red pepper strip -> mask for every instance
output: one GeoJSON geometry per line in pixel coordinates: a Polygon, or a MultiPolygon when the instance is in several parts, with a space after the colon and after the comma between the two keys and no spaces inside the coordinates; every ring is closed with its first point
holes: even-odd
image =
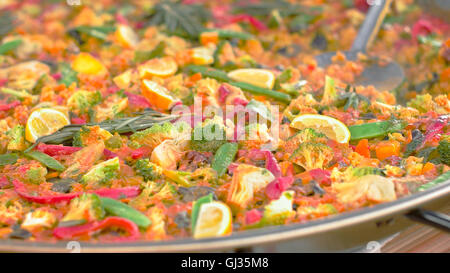
{"type": "Polygon", "coordinates": [[[52,204],[61,202],[65,201],[69,201],[74,198],[80,195],[82,193],[75,193],[61,194],[55,195],[39,196],[35,196],[28,194],[28,193],[25,186],[22,182],[16,179],[12,181],[12,182],[14,186],[16,193],[23,198],[29,201],[41,204],[52,204]]]}
{"type": "Polygon", "coordinates": [[[50,156],[63,155],[69,155],[74,153],[82,149],[82,147],[77,147],[58,145],[50,145],[42,143],[39,143],[35,150],[37,150],[50,156]]]}
{"type": "Polygon", "coordinates": [[[7,111],[12,109],[21,104],[19,101],[14,101],[8,104],[0,104],[0,111],[7,111]]]}
{"type": "Polygon", "coordinates": [[[93,192],[102,197],[106,197],[115,199],[126,198],[131,198],[135,197],[139,195],[140,191],[139,187],[135,186],[129,186],[131,187],[116,188],[112,188],[112,189],[108,188],[104,188],[97,190],[93,192]]]}
{"type": "Polygon", "coordinates": [[[119,217],[113,216],[112,217],[108,217],[101,221],[93,222],[82,225],[77,226],[63,227],[58,227],[53,230],[53,235],[60,239],[64,239],[68,240],[78,236],[85,235],[90,235],[97,231],[110,227],[118,227],[128,232],[128,236],[126,237],[118,238],[112,241],[128,241],[135,240],[139,239],[140,235],[139,229],[137,225],[133,222],[127,219],[119,217]]]}
{"type": "MultiPolygon", "coordinates": [[[[84,192],[78,192],[65,194],[51,195],[38,196],[30,195],[27,191],[26,187],[23,183],[16,179],[12,182],[16,191],[18,195],[27,200],[33,202],[41,204],[53,204],[65,201],[69,201],[72,199],[77,197],[84,192]]],[[[130,198],[135,197],[140,193],[139,187],[135,186],[119,188],[112,189],[106,188],[90,191],[102,197],[107,197],[115,199],[118,199],[122,197],[126,198],[130,198]]]]}
{"type": "Polygon", "coordinates": [[[262,22],[254,17],[248,14],[240,14],[232,17],[230,21],[232,22],[230,23],[248,22],[250,24],[256,29],[259,31],[263,31],[268,29],[266,25],[262,22]]]}

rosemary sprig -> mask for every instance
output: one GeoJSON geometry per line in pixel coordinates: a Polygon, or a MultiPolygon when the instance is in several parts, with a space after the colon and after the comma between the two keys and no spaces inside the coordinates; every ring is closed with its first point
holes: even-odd
{"type": "Polygon", "coordinates": [[[233,9],[233,13],[246,13],[255,16],[265,16],[270,15],[273,10],[277,10],[282,17],[292,16],[299,15],[306,13],[312,12],[317,10],[318,12],[319,7],[308,7],[303,5],[287,2],[289,1],[282,1],[276,0],[278,1],[263,1],[259,3],[254,3],[240,4],[236,5],[233,9]]]}
{"type": "Polygon", "coordinates": [[[16,18],[11,13],[4,11],[0,13],[0,36],[4,36],[8,34],[14,27],[16,22],[16,18]]]}
{"type": "Polygon", "coordinates": [[[136,113],[136,116],[132,117],[128,117],[104,121],[99,123],[89,123],[81,125],[77,124],[73,124],[65,126],[53,134],[38,138],[34,144],[25,151],[26,152],[30,151],[39,143],[57,144],[70,143],[76,133],[80,130],[82,126],[97,126],[112,133],[116,132],[121,134],[123,133],[134,132],[146,129],[158,123],[162,123],[176,119],[179,116],[165,114],[152,110],[147,110],[140,113],[136,113]]]}
{"type": "Polygon", "coordinates": [[[185,34],[190,38],[197,38],[204,28],[203,23],[207,21],[210,15],[208,10],[201,5],[196,4],[192,5],[187,5],[183,4],[178,1],[168,1],[166,0],[154,5],[152,14],[149,17],[148,23],[151,25],[165,25],[168,31],[177,34],[185,34]]]}

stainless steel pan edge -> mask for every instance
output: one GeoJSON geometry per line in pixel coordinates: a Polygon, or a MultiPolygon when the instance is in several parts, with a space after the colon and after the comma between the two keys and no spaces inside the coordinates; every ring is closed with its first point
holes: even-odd
{"type": "MultiPolygon", "coordinates": [[[[404,216],[416,208],[439,209],[450,205],[450,180],[442,184],[429,190],[411,195],[389,203],[381,204],[376,206],[342,214],[324,219],[311,221],[306,223],[294,224],[283,226],[271,227],[255,230],[239,232],[227,237],[203,239],[201,240],[187,239],[159,242],[109,243],[81,243],[81,252],[192,252],[231,251],[237,249],[251,249],[257,252],[267,251],[326,252],[341,251],[358,247],[370,241],[374,241],[384,238],[397,232],[414,223],[404,216]]],[[[66,248],[67,242],[50,243],[40,242],[29,242],[13,240],[1,240],[0,245],[0,251],[7,252],[71,252],[66,248]]]]}

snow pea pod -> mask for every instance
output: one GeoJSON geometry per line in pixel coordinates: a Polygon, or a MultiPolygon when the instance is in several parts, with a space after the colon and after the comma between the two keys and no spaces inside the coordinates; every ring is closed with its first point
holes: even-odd
{"type": "Polygon", "coordinates": [[[385,121],[375,122],[349,126],[348,128],[351,134],[350,140],[356,140],[373,138],[387,135],[387,134],[403,129],[405,126],[404,122],[397,120],[389,120],[385,121]]]}
{"type": "Polygon", "coordinates": [[[100,199],[103,207],[106,212],[112,215],[121,217],[130,220],[140,227],[143,228],[147,228],[151,223],[150,219],[140,212],[129,206],[121,202],[114,199],[102,197],[100,199]]]}
{"type": "Polygon", "coordinates": [[[44,153],[37,151],[30,151],[32,152],[25,153],[25,155],[34,159],[40,162],[49,168],[58,171],[64,171],[65,169],[65,167],[58,161],[52,157],[44,153]]]}

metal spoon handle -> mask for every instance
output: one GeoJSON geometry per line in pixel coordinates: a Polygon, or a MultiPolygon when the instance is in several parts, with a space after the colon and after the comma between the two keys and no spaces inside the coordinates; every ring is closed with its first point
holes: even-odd
{"type": "Polygon", "coordinates": [[[372,42],[374,38],[377,34],[382,23],[389,9],[389,7],[393,0],[366,0],[372,2],[371,6],[359,31],[356,38],[353,43],[351,51],[358,51],[365,52],[368,46],[372,42]]]}

